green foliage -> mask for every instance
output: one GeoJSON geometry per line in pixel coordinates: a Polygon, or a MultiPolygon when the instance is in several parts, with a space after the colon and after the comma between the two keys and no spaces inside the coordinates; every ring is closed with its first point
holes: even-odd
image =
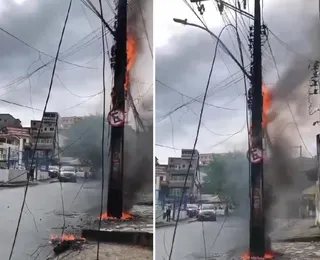
{"type": "Polygon", "coordinates": [[[213,161],[205,171],[207,175],[204,180],[205,181],[204,188],[204,193],[211,194],[218,194],[229,198],[236,203],[242,199],[243,199],[243,196],[248,196],[249,178],[249,164],[245,154],[240,152],[232,152],[225,154],[221,155],[213,161]]]}

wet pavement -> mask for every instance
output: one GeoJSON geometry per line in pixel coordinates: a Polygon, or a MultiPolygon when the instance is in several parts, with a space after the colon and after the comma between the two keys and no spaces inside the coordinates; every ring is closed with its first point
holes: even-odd
{"type": "MultiPolygon", "coordinates": [[[[60,234],[64,224],[62,210],[60,183],[52,183],[34,186],[29,188],[27,198],[13,255],[12,260],[44,259],[52,250],[48,243],[50,234],[60,234]]],[[[66,230],[79,229],[84,213],[89,212],[94,208],[98,207],[99,197],[99,190],[97,190],[98,183],[94,182],[86,182],[81,189],[82,181],[77,183],[62,183],[62,192],[64,200],[66,230]],[[75,198],[78,192],[79,193],[76,199],[75,198]]],[[[0,244],[1,259],[8,259],[12,244],[23,199],[24,187],[21,188],[7,189],[0,190],[0,195],[2,198],[0,201],[0,213],[1,217],[0,226],[0,232],[3,239],[0,244]]]]}
{"type": "MultiPolygon", "coordinates": [[[[43,184],[35,186],[29,188],[27,198],[13,255],[12,260],[46,259],[46,257],[52,253],[52,247],[49,243],[49,238],[50,234],[61,234],[65,219],[65,233],[78,235],[81,233],[81,229],[89,225],[93,228],[97,228],[97,219],[100,209],[100,184],[94,180],[84,182],[80,180],[76,183],[62,183],[62,191],[64,203],[64,212],[65,218],[63,216],[63,209],[61,199],[61,194],[60,183],[43,184]]],[[[8,259],[12,244],[17,224],[23,198],[24,191],[24,187],[21,188],[7,189],[0,190],[0,195],[2,198],[0,201],[0,214],[1,218],[0,225],[0,232],[2,239],[0,245],[1,259],[8,259]]],[[[145,208],[138,206],[139,212],[144,212],[145,208]]]]}
{"type": "MultiPolygon", "coordinates": [[[[172,259],[187,260],[197,260],[195,259],[204,260],[202,259],[212,260],[229,259],[230,251],[242,245],[247,243],[248,239],[244,230],[247,221],[237,217],[230,217],[225,219],[224,217],[218,217],[216,222],[201,222],[183,223],[179,224],[176,235],[172,257],[172,259]]],[[[156,260],[165,260],[169,259],[170,248],[172,243],[172,239],[174,228],[173,226],[169,226],[156,229],[156,260]]]]}

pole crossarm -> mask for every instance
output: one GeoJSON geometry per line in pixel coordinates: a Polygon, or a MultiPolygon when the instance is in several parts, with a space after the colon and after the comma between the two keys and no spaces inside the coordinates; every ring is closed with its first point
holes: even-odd
{"type": "MultiPolygon", "coordinates": [[[[219,6],[223,8],[223,7],[227,7],[234,11],[235,11],[244,16],[250,19],[254,20],[254,16],[247,12],[235,6],[231,5],[231,4],[224,1],[219,0],[215,0],[219,6]]],[[[190,0],[191,3],[199,3],[205,1],[209,1],[207,0],[190,0]]],[[[219,11],[222,12],[223,9],[220,9],[219,7],[219,11]]]]}

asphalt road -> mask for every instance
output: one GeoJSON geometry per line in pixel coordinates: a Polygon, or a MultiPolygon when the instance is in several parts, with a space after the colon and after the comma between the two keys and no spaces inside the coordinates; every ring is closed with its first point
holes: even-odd
{"type": "MultiPolygon", "coordinates": [[[[25,208],[23,214],[12,260],[46,259],[47,255],[52,252],[52,248],[49,244],[49,238],[50,234],[60,234],[64,223],[62,214],[61,191],[59,182],[49,184],[41,184],[37,186],[29,187],[25,208]]],[[[80,188],[83,182],[78,180],[78,183],[62,183],[62,193],[64,198],[65,218],[67,231],[76,232],[72,230],[80,230],[80,227],[89,212],[93,216],[99,212],[94,212],[99,208],[100,194],[99,183],[90,181],[86,182],[74,202],[74,199],[80,188]]],[[[0,189],[0,230],[1,238],[0,247],[1,259],[6,260],[9,256],[15,232],[22,203],[24,191],[24,187],[20,188],[0,189]]]]}
{"type": "MultiPolygon", "coordinates": [[[[232,251],[240,247],[246,248],[249,240],[246,227],[248,226],[246,220],[236,217],[230,217],[225,219],[224,217],[218,217],[216,222],[201,222],[183,223],[179,224],[176,235],[172,257],[172,260],[212,260],[210,259],[220,260],[229,259],[232,251]]],[[[158,228],[156,231],[156,260],[168,260],[171,246],[174,227],[170,226],[168,227],[158,228]]]]}

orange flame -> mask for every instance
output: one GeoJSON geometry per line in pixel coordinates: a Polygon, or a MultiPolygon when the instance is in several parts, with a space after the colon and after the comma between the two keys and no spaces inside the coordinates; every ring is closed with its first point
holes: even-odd
{"type": "Polygon", "coordinates": [[[272,96],[270,91],[267,86],[263,83],[262,87],[263,99],[263,113],[262,117],[263,121],[262,125],[263,129],[265,129],[270,121],[271,121],[268,114],[270,110],[272,102],[272,96]]]}
{"type": "Polygon", "coordinates": [[[130,84],[130,73],[135,63],[137,54],[137,41],[135,37],[132,33],[128,33],[127,38],[127,68],[125,86],[125,90],[128,91],[130,84]]]}
{"type": "Polygon", "coordinates": [[[54,240],[67,241],[79,240],[86,241],[86,239],[81,237],[76,237],[75,235],[69,234],[65,234],[61,235],[50,235],[50,240],[54,240]]]}
{"type": "MultiPolygon", "coordinates": [[[[100,218],[99,216],[98,219],[105,220],[117,220],[117,218],[109,216],[107,212],[103,213],[100,218]]],[[[122,220],[129,220],[134,218],[134,216],[128,213],[122,213],[121,221],[122,220]]]]}
{"type": "MultiPolygon", "coordinates": [[[[271,253],[265,253],[264,257],[260,259],[269,260],[270,260],[275,258],[275,254],[271,253]]],[[[250,255],[249,253],[245,253],[245,254],[241,256],[241,259],[246,260],[250,260],[251,258],[250,259],[250,255]]]]}

